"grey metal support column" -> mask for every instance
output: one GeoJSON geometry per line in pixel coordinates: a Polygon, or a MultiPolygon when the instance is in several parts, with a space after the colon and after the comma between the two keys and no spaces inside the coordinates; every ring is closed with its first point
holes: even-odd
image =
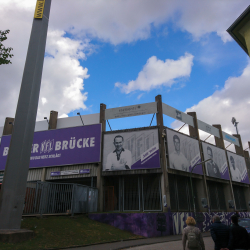
{"type": "Polygon", "coordinates": [[[31,150],[34,132],[40,88],[45,50],[50,9],[51,4],[51,0],[45,0],[45,4],[44,8],[43,17],[39,19],[34,19],[33,22],[28,50],[26,59],[18,102],[16,112],[14,125],[9,152],[6,164],[5,174],[0,195],[0,229],[20,229],[24,201],[26,189],[27,178],[29,166],[31,150]]]}

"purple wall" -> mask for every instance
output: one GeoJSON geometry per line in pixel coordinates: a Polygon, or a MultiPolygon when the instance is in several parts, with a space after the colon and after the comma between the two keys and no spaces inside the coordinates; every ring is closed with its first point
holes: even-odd
{"type": "Polygon", "coordinates": [[[146,237],[152,237],[163,236],[173,234],[172,230],[172,218],[171,213],[109,213],[105,214],[89,214],[89,218],[103,223],[106,223],[122,230],[130,231],[134,234],[139,235],[146,237]]]}
{"type": "MultiPolygon", "coordinates": [[[[111,225],[122,230],[130,231],[134,234],[139,235],[146,237],[154,237],[170,235],[175,234],[181,234],[184,227],[186,226],[185,221],[188,216],[193,216],[193,213],[180,212],[174,213],[168,212],[170,213],[115,213],[89,214],[89,218],[97,221],[111,225]]],[[[224,212],[219,212],[217,213],[199,213],[199,216],[204,220],[196,224],[202,232],[208,231],[212,223],[212,217],[215,215],[220,215],[221,221],[227,225],[231,224],[230,218],[235,212],[230,213],[224,212]]],[[[250,212],[240,212],[240,217],[250,217],[250,212]]]]}

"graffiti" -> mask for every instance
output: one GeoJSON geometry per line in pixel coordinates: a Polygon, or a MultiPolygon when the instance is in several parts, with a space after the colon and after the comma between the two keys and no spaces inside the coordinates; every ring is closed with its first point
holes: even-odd
{"type": "MultiPolygon", "coordinates": [[[[166,213],[117,213],[89,214],[89,218],[97,221],[111,225],[122,230],[130,231],[134,234],[139,235],[150,238],[151,237],[156,237],[177,234],[182,234],[183,229],[186,227],[186,220],[188,216],[194,216],[194,214],[190,212],[170,212],[166,213]]],[[[203,232],[209,231],[210,227],[212,223],[212,219],[214,215],[218,215],[220,218],[222,223],[229,225],[231,224],[231,217],[235,212],[227,213],[229,212],[220,212],[216,213],[214,212],[210,213],[204,212],[196,214],[196,218],[200,218],[197,221],[197,227],[203,232]],[[203,220],[200,219],[203,218],[203,220]]],[[[250,212],[240,212],[240,217],[244,218],[246,217],[250,217],[250,212]]]]}

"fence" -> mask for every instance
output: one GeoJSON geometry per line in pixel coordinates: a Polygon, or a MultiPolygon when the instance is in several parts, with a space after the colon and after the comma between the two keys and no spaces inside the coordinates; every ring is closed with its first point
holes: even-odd
{"type": "Polygon", "coordinates": [[[23,215],[32,214],[46,214],[69,213],[73,214],[78,213],[97,212],[98,189],[85,186],[77,184],[69,183],[64,183],[40,182],[31,182],[27,183],[23,215]]]}

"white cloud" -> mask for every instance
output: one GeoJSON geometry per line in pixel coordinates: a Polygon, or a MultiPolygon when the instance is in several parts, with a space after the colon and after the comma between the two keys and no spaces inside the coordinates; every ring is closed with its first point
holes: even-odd
{"type": "MultiPolygon", "coordinates": [[[[250,141],[249,119],[250,115],[250,86],[249,82],[250,76],[250,60],[247,66],[239,77],[231,77],[226,81],[223,89],[215,91],[212,95],[204,99],[197,104],[186,110],[186,112],[196,112],[198,119],[203,121],[209,124],[221,124],[222,130],[230,134],[236,134],[235,128],[231,122],[232,117],[235,117],[239,122],[238,127],[244,146],[244,148],[247,148],[247,142],[250,141]]],[[[172,125],[175,129],[179,127],[179,122],[175,121],[172,125]]]]}
{"type": "Polygon", "coordinates": [[[193,63],[193,55],[188,53],[184,53],[186,54],[178,59],[179,60],[166,59],[165,62],[156,58],[156,56],[153,56],[148,59],[141,72],[139,72],[137,79],[130,81],[127,85],[119,83],[120,82],[115,83],[115,86],[121,88],[121,91],[127,94],[131,92],[136,90],[147,91],[158,87],[162,85],[170,87],[174,83],[176,79],[183,77],[190,77],[191,70],[193,63]]]}
{"type": "Polygon", "coordinates": [[[79,58],[85,58],[85,56],[81,50],[84,46],[80,41],[76,41],[68,38],[63,37],[64,33],[60,31],[52,31],[48,33],[47,48],[46,50],[49,55],[45,57],[44,68],[44,72],[43,76],[40,96],[45,97],[47,101],[44,103],[42,97],[40,99],[37,118],[40,119],[51,110],[53,109],[59,112],[59,114],[66,114],[76,109],[86,109],[86,105],[84,103],[87,99],[87,93],[82,91],[84,90],[83,84],[83,80],[89,77],[87,68],[84,68],[80,65],[79,58]]]}
{"type": "Polygon", "coordinates": [[[115,44],[126,42],[131,42],[142,39],[147,39],[150,35],[151,30],[153,26],[158,27],[158,25],[165,23],[172,20],[177,27],[192,34],[195,39],[199,39],[203,35],[214,31],[224,42],[229,40],[230,36],[227,34],[226,30],[243,11],[249,4],[249,0],[219,0],[202,1],[192,0],[159,0],[155,1],[149,0],[115,0],[117,1],[109,0],[80,0],[76,1],[60,0],[52,0],[51,17],[51,25],[58,29],[66,30],[74,34],[85,36],[87,35],[93,37],[115,44]]]}
{"type": "MultiPolygon", "coordinates": [[[[63,0],[53,0],[52,2],[49,27],[50,32],[46,49],[50,56],[45,59],[43,79],[41,93],[41,97],[46,98],[47,102],[42,105],[42,98],[39,103],[38,117],[47,116],[50,109],[56,109],[64,114],[74,109],[86,108],[85,103],[88,94],[83,92],[83,80],[87,78],[87,69],[80,66],[79,59],[86,59],[86,51],[92,50],[91,39],[95,38],[114,44],[127,43],[150,37],[152,27],[157,27],[162,24],[172,21],[176,24],[176,28],[189,32],[194,37],[198,39],[205,34],[215,31],[225,42],[229,39],[225,31],[249,4],[249,0],[220,0],[203,1],[189,0],[159,0],[155,1],[149,0],[115,0],[77,0],[73,1],[63,0]],[[52,91],[56,90],[55,96],[57,100],[53,102],[52,91]],[[70,38],[63,37],[65,31],[70,34],[70,38]],[[64,104],[59,105],[59,100],[63,100],[64,104]]],[[[36,1],[32,0],[3,0],[0,6],[0,16],[1,30],[10,29],[8,40],[4,42],[5,46],[10,46],[14,48],[13,52],[12,65],[1,65],[0,70],[1,81],[0,88],[1,111],[0,116],[0,126],[4,121],[6,116],[14,117],[23,71],[36,1]]],[[[167,81],[158,79],[158,83],[148,83],[148,89],[159,86],[161,81],[167,81]]],[[[128,92],[133,90],[129,89],[125,87],[128,92]]],[[[160,60],[156,60],[160,65],[160,60]]],[[[166,83],[170,84],[171,80],[166,83]]]]}

